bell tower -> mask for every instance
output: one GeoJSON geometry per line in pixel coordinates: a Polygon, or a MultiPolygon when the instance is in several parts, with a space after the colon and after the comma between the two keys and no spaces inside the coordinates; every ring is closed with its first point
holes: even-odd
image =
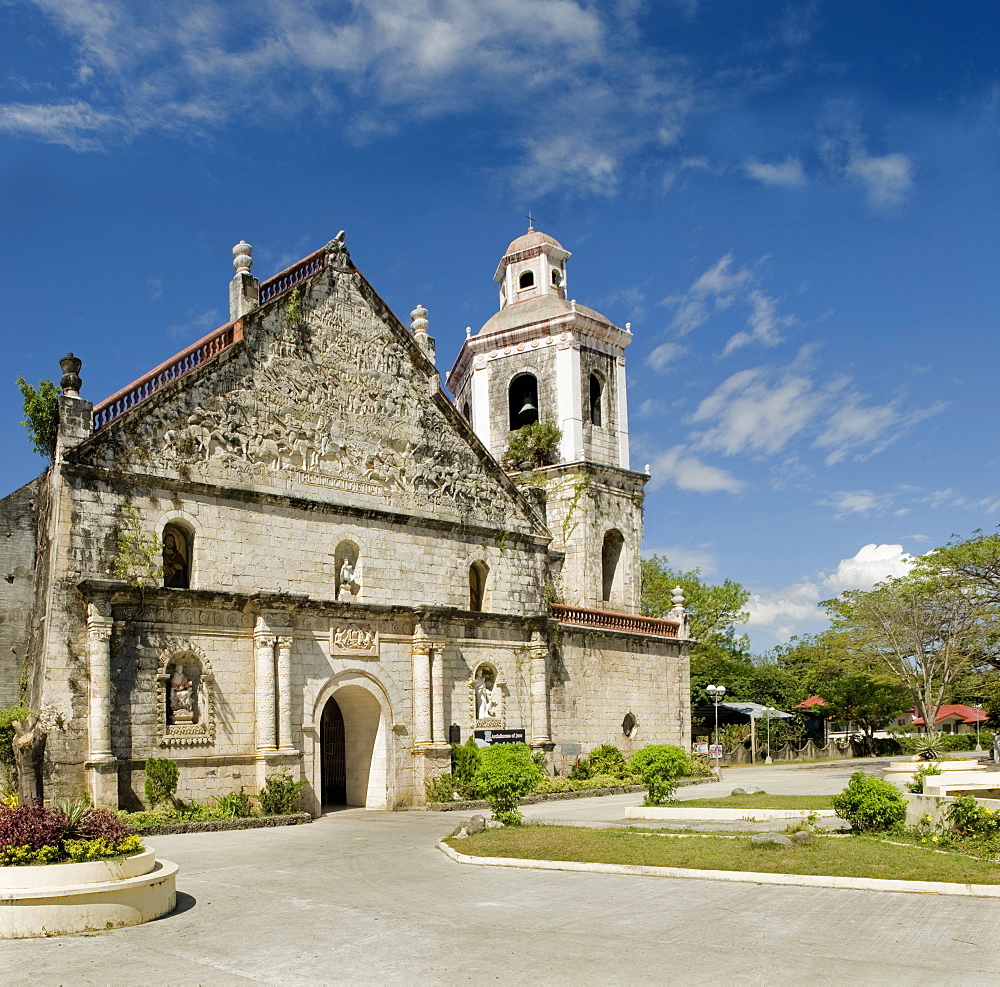
{"type": "Polygon", "coordinates": [[[551,576],[558,598],[566,604],[635,613],[639,607],[639,548],[642,538],[642,501],[646,475],[630,471],[624,351],[633,338],[629,326],[620,329],[599,313],[567,298],[567,262],[572,254],[552,237],[532,228],[509,244],[493,276],[499,287],[499,310],[474,334],[470,330],[448,379],[458,408],[496,459],[503,461],[514,433],[541,420],[551,422],[562,432],[557,451],[542,465],[507,463],[512,480],[527,491],[544,514],[563,564],[551,576]]]}

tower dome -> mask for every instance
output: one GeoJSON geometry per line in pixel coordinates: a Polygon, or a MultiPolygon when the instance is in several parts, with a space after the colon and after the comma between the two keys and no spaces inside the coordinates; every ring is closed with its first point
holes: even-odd
{"type": "Polygon", "coordinates": [[[571,255],[556,239],[542,232],[529,228],[528,232],[514,239],[508,246],[493,278],[500,286],[500,309],[536,298],[551,296],[561,299],[566,299],[566,262],[571,255]]]}

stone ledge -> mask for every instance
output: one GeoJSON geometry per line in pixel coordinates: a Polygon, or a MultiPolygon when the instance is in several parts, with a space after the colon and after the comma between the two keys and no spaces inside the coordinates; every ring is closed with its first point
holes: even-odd
{"type": "Polygon", "coordinates": [[[150,836],[229,831],[263,828],[272,828],[303,824],[312,822],[312,816],[307,813],[296,813],[291,815],[252,817],[188,822],[172,824],[155,825],[138,831],[138,835],[143,838],[150,836]]]}
{"type": "MultiPolygon", "coordinates": [[[[646,791],[646,785],[630,785],[565,792],[531,795],[519,799],[517,804],[526,805],[569,799],[636,793],[646,791]]],[[[489,803],[484,800],[468,800],[464,801],[428,803],[422,806],[414,807],[422,811],[467,811],[477,809],[489,809],[489,803]]],[[[718,780],[713,777],[682,779],[678,781],[678,787],[704,784],[718,780]]]]}

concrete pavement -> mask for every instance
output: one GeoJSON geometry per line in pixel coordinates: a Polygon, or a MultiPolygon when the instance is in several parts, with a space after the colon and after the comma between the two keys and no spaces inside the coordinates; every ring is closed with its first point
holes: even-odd
{"type": "MultiPolygon", "coordinates": [[[[480,984],[487,982],[538,984],[671,984],[758,983],[772,977],[799,984],[810,980],[929,985],[965,980],[1000,984],[1000,901],[808,888],[718,884],[713,882],[469,867],[453,863],[433,846],[461,817],[451,813],[392,813],[345,810],[297,828],[150,838],[160,855],[180,863],[178,912],[146,926],[78,937],[4,942],[5,969],[36,984],[480,984]]],[[[772,790],[840,790],[854,766],[840,762],[839,769],[829,764],[750,768],[727,773],[722,792],[742,781],[772,790]]],[[[532,813],[559,807],[580,821],[615,813],[610,798],[531,806],[532,813]]],[[[613,797],[619,806],[641,801],[634,795],[613,797]]],[[[693,798],[710,792],[707,787],[688,790],[693,798]]]]}

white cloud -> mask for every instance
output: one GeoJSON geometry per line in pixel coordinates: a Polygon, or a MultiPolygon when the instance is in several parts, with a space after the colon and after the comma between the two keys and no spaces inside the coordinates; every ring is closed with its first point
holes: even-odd
{"type": "Polygon", "coordinates": [[[111,114],[101,112],[82,101],[42,105],[25,104],[21,103],[0,105],[0,131],[23,137],[31,137],[45,142],[64,145],[78,151],[94,150],[100,147],[104,136],[121,128],[122,121],[111,114]]]}
{"type": "Polygon", "coordinates": [[[893,496],[888,494],[879,495],[870,490],[858,490],[854,491],[836,491],[823,500],[818,502],[823,506],[828,506],[835,509],[834,519],[842,519],[851,515],[867,516],[873,513],[881,513],[890,507],[893,501],[893,496]]]}
{"type": "Polygon", "coordinates": [[[752,593],[747,605],[749,616],[745,626],[749,629],[767,632],[780,640],[785,640],[815,627],[824,620],[824,615],[817,605],[821,596],[819,588],[815,583],[806,581],[791,585],[782,590],[752,593]]]}
{"type": "Polygon", "coordinates": [[[822,397],[815,393],[811,379],[792,373],[785,373],[772,380],[766,368],[753,368],[733,374],[702,402],[690,418],[691,423],[712,423],[705,431],[694,433],[698,448],[732,455],[742,452],[773,454],[779,451],[816,418],[822,406],[822,397]]]}
{"type": "Polygon", "coordinates": [[[726,471],[707,464],[689,453],[684,445],[678,445],[656,457],[651,464],[651,479],[649,485],[651,489],[658,489],[668,482],[672,483],[680,489],[699,493],[720,492],[739,493],[745,485],[726,471]]]}
{"type": "Polygon", "coordinates": [[[919,422],[944,410],[945,405],[939,402],[927,408],[902,411],[900,398],[884,405],[863,406],[864,396],[851,388],[849,379],[839,377],[821,385],[800,370],[803,359],[783,368],[763,366],[740,371],[730,376],[702,401],[689,420],[692,424],[708,426],[690,436],[698,449],[716,451],[728,456],[746,452],[770,456],[784,449],[794,438],[810,436],[813,447],[827,451],[826,465],[834,465],[852,454],[859,461],[884,450],[919,422]]]}
{"type": "Polygon", "coordinates": [[[913,184],[913,166],[909,157],[898,151],[879,156],[870,154],[854,105],[849,101],[834,100],[828,104],[821,125],[819,152],[831,175],[837,178],[846,178],[859,184],[867,193],[869,204],[877,210],[901,203],[913,184]]]}
{"type": "Polygon", "coordinates": [[[679,344],[667,342],[659,345],[647,356],[646,363],[655,370],[665,372],[670,364],[677,360],[687,349],[679,344]]]}
{"type": "Polygon", "coordinates": [[[871,590],[877,583],[890,578],[895,578],[905,575],[911,567],[914,557],[904,551],[901,544],[869,544],[862,547],[853,557],[841,560],[835,571],[823,579],[823,586],[835,596],[846,590],[871,590]]]}
{"type": "Polygon", "coordinates": [[[896,204],[902,201],[913,183],[912,176],[912,165],[906,154],[894,153],[879,157],[871,157],[861,154],[852,159],[847,168],[847,173],[858,178],[867,190],[870,204],[878,208],[896,204]]]}
{"type": "Polygon", "coordinates": [[[801,161],[798,157],[789,156],[784,162],[778,164],[762,162],[756,159],[751,159],[744,163],[744,171],[749,177],[768,185],[787,187],[799,187],[807,183],[801,161]]]}
{"type": "Polygon", "coordinates": [[[794,316],[777,314],[777,301],[760,290],[749,291],[748,298],[752,309],[747,321],[750,331],[737,333],[729,339],[723,352],[724,356],[741,347],[755,342],[770,347],[777,345],[785,339],[780,330],[789,328],[797,322],[794,316]]]}

